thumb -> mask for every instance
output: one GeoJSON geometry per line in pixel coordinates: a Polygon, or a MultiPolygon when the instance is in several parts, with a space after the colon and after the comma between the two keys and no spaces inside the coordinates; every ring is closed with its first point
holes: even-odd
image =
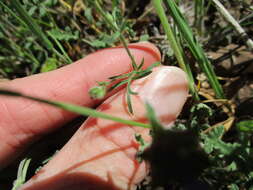
{"type": "MultiPolygon", "coordinates": [[[[89,87],[96,85],[96,81],[106,81],[109,77],[127,72],[131,70],[131,62],[123,46],[114,48],[104,49],[94,53],[74,63],[51,72],[35,75],[28,77],[7,82],[0,84],[0,88],[6,88],[16,90],[34,96],[61,101],[69,102],[80,105],[87,106],[93,106],[96,102],[90,98],[88,94],[89,87]]],[[[72,119],[76,115],[65,111],[42,104],[21,99],[10,99],[7,97],[0,97],[0,139],[2,143],[0,145],[0,165],[2,166],[11,160],[10,157],[13,158],[24,149],[25,146],[34,141],[35,136],[37,137],[56,129],[62,124],[72,119]]],[[[143,43],[130,44],[129,48],[135,59],[138,65],[144,57],[144,68],[156,61],[160,61],[160,54],[156,47],[149,43],[145,42],[143,43]]]]}

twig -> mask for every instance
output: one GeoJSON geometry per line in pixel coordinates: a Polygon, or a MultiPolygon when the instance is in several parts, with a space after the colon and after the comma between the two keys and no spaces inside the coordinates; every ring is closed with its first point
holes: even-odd
{"type": "Polygon", "coordinates": [[[235,19],[227,10],[220,2],[219,0],[213,0],[213,2],[215,5],[218,11],[222,14],[226,21],[230,23],[235,29],[238,33],[239,35],[246,39],[246,44],[252,51],[253,49],[253,42],[249,37],[245,31],[235,19]]]}

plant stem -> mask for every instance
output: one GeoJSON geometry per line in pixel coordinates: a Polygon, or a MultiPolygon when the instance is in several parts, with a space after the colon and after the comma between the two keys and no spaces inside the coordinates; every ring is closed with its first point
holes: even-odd
{"type": "Polygon", "coordinates": [[[246,44],[252,51],[253,49],[253,42],[249,37],[245,31],[240,25],[234,18],[220,2],[219,0],[212,0],[217,9],[220,13],[221,14],[222,14],[226,21],[230,23],[238,33],[240,36],[246,39],[246,44]]]}
{"type": "Polygon", "coordinates": [[[203,19],[205,11],[204,0],[195,0],[194,4],[195,4],[194,10],[195,8],[194,15],[194,25],[197,29],[198,32],[201,36],[203,33],[203,21],[204,21],[203,19]]]}
{"type": "Polygon", "coordinates": [[[13,0],[11,1],[10,1],[12,6],[15,7],[15,8],[17,12],[21,17],[22,18],[24,23],[28,26],[30,30],[40,38],[42,42],[48,50],[52,50],[53,49],[53,45],[47,37],[42,31],[40,27],[37,24],[28,14],[24,9],[21,4],[19,0],[13,0]]]}
{"type": "Polygon", "coordinates": [[[4,89],[0,89],[0,95],[5,95],[9,96],[20,97],[43,103],[70,111],[76,113],[86,116],[96,117],[104,119],[110,120],[124,124],[134,126],[146,128],[150,128],[152,127],[148,124],[138,122],[130,120],[123,119],[121,118],[106,114],[102,112],[99,112],[93,109],[72,104],[56,101],[46,100],[48,99],[43,99],[27,95],[18,92],[6,90],[4,89]]]}
{"type": "Polygon", "coordinates": [[[187,43],[190,50],[193,55],[198,63],[198,64],[207,77],[211,85],[215,92],[216,96],[216,97],[221,99],[225,97],[224,94],[223,90],[218,80],[216,75],[210,62],[206,56],[201,46],[198,42],[194,36],[192,31],[188,23],[179,9],[177,5],[174,1],[168,0],[166,0],[166,5],[169,10],[171,15],[173,18],[179,30],[182,34],[184,38],[187,43]]]}
{"type": "MultiPolygon", "coordinates": [[[[56,44],[61,51],[64,56],[67,60],[68,65],[69,64],[73,62],[72,61],[71,59],[66,52],[59,41],[52,35],[49,33],[50,37],[54,40],[56,44]]],[[[54,47],[53,52],[55,52],[58,56],[62,56],[61,55],[54,47]]]]}
{"type": "Polygon", "coordinates": [[[181,52],[182,52],[181,48],[180,47],[177,43],[176,38],[175,39],[174,34],[171,27],[168,22],[167,17],[163,8],[162,4],[162,0],[154,0],[153,3],[157,13],[160,19],[166,34],[172,48],[178,61],[179,66],[185,71],[186,71],[186,67],[184,63],[184,59],[181,52]]]}
{"type": "Polygon", "coordinates": [[[196,100],[199,100],[198,94],[197,94],[193,77],[192,73],[188,64],[186,67],[183,55],[181,46],[179,46],[173,32],[171,27],[169,23],[163,7],[162,4],[162,0],[153,0],[153,4],[160,19],[166,34],[171,47],[173,50],[177,59],[179,65],[181,69],[182,69],[186,72],[188,77],[190,90],[192,94],[196,100]]]}
{"type": "MultiPolygon", "coordinates": [[[[41,41],[46,48],[53,53],[54,53],[58,56],[64,60],[67,59],[69,63],[73,61],[68,57],[68,56],[64,49],[62,47],[61,50],[62,51],[64,52],[63,55],[57,51],[54,47],[54,46],[40,27],[34,20],[27,12],[23,7],[19,0],[13,0],[11,1],[10,1],[12,6],[15,8],[20,17],[16,16],[15,17],[20,21],[21,18],[22,20],[21,24],[25,23],[28,29],[30,29],[41,41]]],[[[57,45],[59,46],[59,42],[57,45]]]]}
{"type": "Polygon", "coordinates": [[[113,31],[116,32],[120,32],[120,37],[119,35],[120,40],[122,43],[127,52],[127,53],[131,60],[132,65],[134,70],[138,70],[136,69],[138,68],[136,62],[127,45],[127,43],[124,37],[119,29],[116,25],[112,23],[112,21],[108,16],[103,10],[97,1],[98,0],[96,0],[93,2],[97,10],[102,16],[105,20],[107,24],[111,27],[112,27],[113,31]]]}

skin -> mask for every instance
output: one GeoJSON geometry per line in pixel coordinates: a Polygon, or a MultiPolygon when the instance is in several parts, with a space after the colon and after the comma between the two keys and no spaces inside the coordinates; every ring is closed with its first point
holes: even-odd
{"type": "MultiPolygon", "coordinates": [[[[72,64],[53,71],[28,77],[0,83],[0,88],[4,88],[16,90],[31,95],[54,100],[70,102],[75,104],[92,107],[100,103],[91,99],[88,94],[88,89],[96,84],[96,81],[106,81],[109,77],[125,73],[131,70],[131,62],[123,47],[115,47],[117,48],[104,49],[89,55],[82,59],[72,64]]],[[[0,100],[0,151],[0,169],[4,168],[13,161],[30,146],[34,142],[45,135],[57,129],[67,122],[73,119],[76,115],[72,113],[42,104],[18,98],[2,97],[1,95],[0,100]]],[[[144,57],[145,63],[144,68],[155,62],[160,60],[160,54],[157,48],[150,43],[144,42],[145,43],[131,44],[129,46],[130,50],[136,60],[139,65],[144,57]]]]}
{"type": "MultiPolygon", "coordinates": [[[[70,189],[75,190],[132,190],[136,189],[136,185],[142,181],[148,172],[148,164],[144,162],[141,163],[136,160],[136,154],[139,148],[139,144],[135,141],[135,133],[140,134],[146,142],[151,142],[150,130],[146,128],[135,127],[122,124],[113,121],[89,117],[70,140],[55,157],[19,190],[66,190],[70,189]]],[[[149,102],[155,110],[157,116],[165,127],[170,127],[180,112],[187,97],[188,91],[188,84],[185,73],[177,67],[159,66],[149,76],[135,81],[131,85],[133,90],[139,94],[132,97],[134,114],[133,115],[128,112],[126,101],[126,89],[122,90],[111,97],[98,107],[98,110],[108,114],[131,120],[142,122],[148,122],[146,117],[145,102],[149,102]]]]}
{"type": "MultiPolygon", "coordinates": [[[[40,190],[44,189],[59,190],[69,189],[76,190],[104,190],[135,190],[136,186],[148,173],[148,164],[144,162],[140,163],[135,159],[139,146],[134,137],[136,133],[141,134],[145,140],[151,142],[151,138],[149,134],[149,129],[123,125],[111,121],[94,118],[88,118],[76,133],[57,155],[19,190],[40,190]]],[[[94,53],[75,63],[52,72],[37,75],[0,84],[0,87],[16,90],[39,97],[64,101],[86,106],[93,106],[100,103],[89,98],[88,89],[96,84],[96,81],[106,81],[108,77],[125,73],[131,70],[130,60],[122,46],[118,48],[107,49],[94,53]]],[[[98,109],[103,112],[117,116],[142,122],[148,122],[145,116],[145,102],[149,102],[155,110],[158,117],[165,126],[169,128],[180,112],[188,93],[187,80],[184,72],[175,67],[159,67],[149,76],[133,82],[132,89],[139,94],[132,97],[134,115],[129,114],[125,100],[127,90],[123,89],[107,99],[98,109]]],[[[0,146],[0,165],[5,166],[21,153],[33,142],[44,135],[58,128],[67,121],[73,119],[76,115],[44,105],[20,99],[0,98],[0,104],[3,116],[0,120],[0,139],[4,142],[0,146]]],[[[145,63],[144,68],[161,59],[159,52],[151,43],[142,43],[129,45],[138,65],[144,57],[145,63]]]]}

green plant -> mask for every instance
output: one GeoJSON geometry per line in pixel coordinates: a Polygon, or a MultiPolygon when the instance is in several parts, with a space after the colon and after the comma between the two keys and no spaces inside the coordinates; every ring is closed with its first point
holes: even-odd
{"type": "MultiPolygon", "coordinates": [[[[183,15],[177,5],[174,1],[166,0],[165,4],[176,25],[184,40],[187,44],[192,54],[195,58],[199,66],[206,75],[208,79],[216,94],[217,98],[224,98],[224,94],[221,86],[218,81],[217,77],[212,67],[201,46],[197,41],[192,32],[192,31],[183,15]]],[[[164,13],[161,0],[154,0],[154,5],[158,8],[157,11],[163,24],[164,28],[167,33],[168,38],[177,57],[180,66],[183,70],[187,71],[188,77],[190,80],[190,88],[194,96],[195,92],[193,78],[190,69],[188,65],[184,63],[184,56],[186,59],[186,55],[183,55],[183,49],[178,43],[173,36],[174,36],[167,19],[164,13]]]]}
{"type": "MultiPolygon", "coordinates": [[[[93,109],[76,107],[65,103],[38,99],[24,95],[27,98],[57,106],[80,114],[89,115],[137,126],[151,128],[151,134],[156,139],[151,152],[164,150],[165,156],[168,150],[173,150],[165,161],[160,163],[165,175],[160,176],[153,173],[153,184],[163,182],[164,188],[184,189],[188,184],[175,175],[171,177],[169,171],[175,167],[178,171],[178,165],[173,164],[167,169],[169,159],[180,160],[172,156],[180,149],[186,154],[191,155],[189,149],[196,153],[200,150],[204,151],[208,158],[208,166],[197,175],[197,179],[190,182],[204,185],[216,189],[252,189],[253,176],[252,159],[252,115],[248,110],[244,116],[240,98],[229,94],[226,100],[223,92],[230,92],[231,81],[248,81],[248,73],[237,72],[236,78],[222,75],[222,87],[219,83],[222,60],[232,59],[231,69],[238,69],[237,64],[245,70],[250,63],[239,63],[236,57],[247,50],[241,51],[244,43],[239,42],[240,36],[233,32],[234,27],[228,24],[221,18],[219,10],[214,6],[217,1],[211,0],[206,1],[202,0],[187,1],[173,0],[153,0],[153,6],[147,6],[141,1],[136,1],[131,4],[131,11],[124,3],[129,1],[115,0],[111,1],[99,0],[93,1],[89,0],[67,1],[48,0],[42,1],[36,0],[0,1],[0,77],[12,79],[37,73],[50,71],[76,60],[100,48],[117,46],[121,42],[126,48],[128,43],[147,39],[159,46],[163,53],[162,57],[166,64],[177,62],[180,67],[187,72],[191,92],[195,101],[189,101],[171,131],[165,131],[157,119],[151,107],[147,106],[150,125],[102,114],[93,109]],[[211,87],[202,84],[195,85],[197,76],[202,76],[202,72],[206,75],[211,87]],[[225,53],[218,58],[206,57],[206,52],[219,53],[221,49],[225,53]],[[175,54],[166,54],[167,48],[167,41],[175,54]],[[232,51],[225,49],[235,45],[238,46],[232,51]],[[179,148],[180,143],[188,140],[192,140],[179,148]],[[135,10],[142,10],[141,16],[135,14],[135,10]],[[161,24],[161,26],[154,11],[155,8],[161,24]],[[213,67],[217,69],[217,73],[213,73],[213,67]],[[215,91],[215,98],[210,91],[215,91]],[[233,122],[227,122],[231,117],[233,122]],[[131,14],[131,20],[127,16],[131,14]],[[163,36],[165,32],[167,39],[163,36]],[[159,138],[163,139],[162,143],[159,138]]],[[[146,76],[151,72],[151,68],[144,70],[136,63],[129,50],[127,50],[132,61],[132,72],[117,76],[112,76],[108,82],[99,81],[97,86],[90,90],[90,95],[95,98],[103,98],[108,91],[123,85],[127,86],[127,92],[128,110],[134,114],[131,103],[131,97],[135,94],[130,87],[130,83],[137,78],[146,76]]],[[[239,24],[248,34],[252,34],[252,7],[249,0],[233,1],[224,1],[224,8],[237,19],[239,24]]],[[[20,163],[17,179],[14,184],[14,189],[26,181],[27,170],[34,174],[33,165],[27,169],[30,162],[29,158],[20,163]]],[[[136,139],[140,145],[140,150],[137,156],[141,161],[148,144],[136,133],[136,139]]],[[[8,175],[2,171],[1,180],[10,183],[16,173],[8,168],[8,175]]],[[[188,159],[178,163],[180,167],[185,166],[181,171],[188,167],[187,164],[195,168],[199,167],[188,159]]],[[[13,92],[1,91],[4,93],[23,96],[23,94],[13,92]]],[[[153,154],[162,157],[162,152],[153,154]]],[[[248,53],[243,59],[252,57],[248,53]]],[[[249,109],[252,104],[248,101],[249,109]]],[[[243,39],[245,43],[248,39],[243,39]]],[[[141,189],[145,189],[144,184],[141,189]]]]}

